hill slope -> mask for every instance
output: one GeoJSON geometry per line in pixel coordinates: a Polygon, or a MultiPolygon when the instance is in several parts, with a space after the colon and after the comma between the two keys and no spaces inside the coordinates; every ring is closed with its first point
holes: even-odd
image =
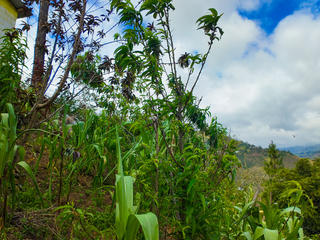
{"type": "MultiPolygon", "coordinates": [[[[267,148],[257,147],[248,143],[240,141],[239,142],[237,154],[237,156],[241,162],[244,168],[258,167],[262,167],[264,166],[264,162],[268,157],[268,150],[267,148]]],[[[280,151],[280,155],[283,159],[283,161],[284,167],[288,168],[292,168],[294,167],[294,163],[300,158],[288,151],[280,151]]]]}
{"type": "Polygon", "coordinates": [[[295,155],[302,158],[315,158],[320,156],[320,144],[312,146],[310,146],[304,147],[306,146],[298,146],[286,148],[282,148],[279,150],[284,150],[289,151],[295,155]]]}

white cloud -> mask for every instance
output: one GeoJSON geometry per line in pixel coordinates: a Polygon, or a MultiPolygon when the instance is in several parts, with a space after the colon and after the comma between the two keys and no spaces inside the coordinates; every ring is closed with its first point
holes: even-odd
{"type": "Polygon", "coordinates": [[[315,16],[306,8],[296,12],[281,21],[271,36],[266,36],[265,32],[253,21],[241,17],[237,11],[237,6],[249,10],[255,9],[262,2],[254,1],[226,1],[222,7],[221,1],[202,1],[199,5],[178,1],[176,5],[177,9],[172,21],[175,28],[175,35],[177,42],[177,52],[194,51],[205,52],[207,46],[206,39],[201,31],[195,32],[193,27],[197,17],[206,13],[206,8],[214,7],[220,12],[224,12],[220,24],[225,33],[221,41],[215,43],[202,77],[196,89],[196,95],[203,96],[202,107],[210,105],[212,114],[217,116],[220,122],[232,130],[232,134],[237,135],[239,139],[267,147],[272,139],[279,147],[320,143],[320,103],[318,104],[320,89],[320,78],[318,72],[320,68],[320,48],[318,42],[320,38],[320,19],[315,16]],[[298,135],[294,139],[293,135],[298,135]]]}
{"type": "Polygon", "coordinates": [[[258,8],[260,1],[258,0],[243,0],[239,2],[239,8],[243,10],[249,11],[256,10],[258,8]]]}

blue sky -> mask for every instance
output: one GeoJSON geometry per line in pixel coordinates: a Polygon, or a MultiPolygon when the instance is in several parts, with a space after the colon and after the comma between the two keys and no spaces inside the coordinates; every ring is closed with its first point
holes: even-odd
{"type": "MultiPolygon", "coordinates": [[[[290,15],[291,15],[296,11],[313,3],[309,1],[293,0],[272,0],[274,1],[261,3],[258,5],[258,9],[246,11],[247,10],[238,9],[240,15],[244,17],[257,22],[260,26],[268,35],[273,33],[273,31],[281,20],[290,15]]],[[[317,1],[311,9],[316,12],[320,5],[320,1],[317,1]]]]}

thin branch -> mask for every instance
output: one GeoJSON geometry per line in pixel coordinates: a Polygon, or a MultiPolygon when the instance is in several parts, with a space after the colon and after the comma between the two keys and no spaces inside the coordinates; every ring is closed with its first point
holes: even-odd
{"type": "Polygon", "coordinates": [[[184,90],[186,93],[187,87],[189,83],[190,78],[193,72],[193,70],[192,72],[190,68],[189,71],[187,81],[185,85],[185,88],[184,90]]]}
{"type": "Polygon", "coordinates": [[[161,132],[165,143],[167,149],[171,157],[176,164],[180,169],[184,170],[184,167],[179,164],[173,155],[172,151],[171,151],[170,147],[169,147],[165,137],[165,134],[162,128],[160,127],[161,132]]]}
{"type": "MultiPolygon", "coordinates": [[[[46,76],[43,82],[44,82],[42,92],[41,90],[41,95],[45,95],[44,94],[47,90],[49,86],[47,85],[48,83],[49,78],[51,74],[52,68],[52,63],[56,49],[59,34],[56,34],[55,40],[53,45],[53,49],[51,55],[50,59],[49,57],[48,69],[46,75],[46,76]]],[[[58,25],[57,23],[59,30],[61,27],[62,13],[62,9],[60,9],[58,19],[58,25]]]]}
{"type": "Polygon", "coordinates": [[[78,31],[74,44],[73,50],[71,55],[69,61],[62,79],[58,88],[51,98],[49,100],[42,104],[39,104],[36,108],[39,110],[48,106],[52,104],[56,99],[60,93],[66,81],[68,76],[76,54],[78,50],[80,39],[81,34],[83,29],[84,18],[86,9],[86,5],[87,1],[85,0],[83,0],[83,7],[80,20],[78,31]]]}
{"type": "Polygon", "coordinates": [[[213,42],[212,38],[210,41],[208,50],[203,61],[200,69],[196,79],[191,89],[191,91],[190,91],[184,106],[183,108],[183,112],[185,110],[191,97],[195,87],[199,79],[205,64],[209,53],[210,53],[213,43],[213,42]]]}

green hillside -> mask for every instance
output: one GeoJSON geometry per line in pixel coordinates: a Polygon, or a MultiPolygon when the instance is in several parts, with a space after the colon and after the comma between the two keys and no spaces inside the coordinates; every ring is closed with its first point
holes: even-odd
{"type": "Polygon", "coordinates": [[[320,156],[320,144],[312,146],[304,147],[306,146],[299,146],[287,148],[280,149],[283,150],[290,151],[290,152],[299,157],[304,158],[312,158],[310,159],[316,158],[320,156]]]}
{"type": "MultiPolygon", "coordinates": [[[[264,165],[264,161],[268,158],[268,149],[266,148],[258,147],[242,141],[239,141],[238,150],[236,154],[239,159],[241,162],[244,168],[261,167],[265,166],[264,165]]],[[[283,159],[283,161],[284,167],[289,168],[293,168],[295,162],[301,158],[297,156],[288,151],[280,151],[280,155],[283,159]]]]}

